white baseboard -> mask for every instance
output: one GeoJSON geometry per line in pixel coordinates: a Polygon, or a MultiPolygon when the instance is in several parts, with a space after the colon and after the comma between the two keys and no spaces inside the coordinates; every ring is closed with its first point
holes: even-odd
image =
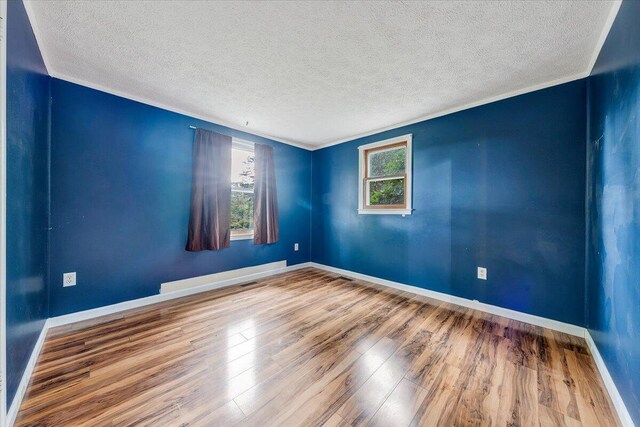
{"type": "Polygon", "coordinates": [[[239,278],[243,278],[243,280],[247,277],[263,273],[267,273],[276,270],[281,270],[287,266],[286,260],[275,262],[232,270],[225,271],[217,273],[174,281],[162,283],[160,289],[160,294],[193,288],[210,284],[217,283],[239,278]]]}
{"type": "Polygon", "coordinates": [[[310,266],[323,270],[400,290],[406,291],[454,304],[501,316],[584,338],[589,348],[622,424],[626,427],[634,427],[634,424],[611,376],[591,336],[586,328],[504,308],[442,293],[371,276],[312,262],[310,266]]]}
{"type": "Polygon", "coordinates": [[[373,283],[421,295],[438,300],[447,302],[466,307],[516,320],[573,335],[575,336],[584,337],[585,328],[578,326],[554,320],[517,311],[483,303],[476,300],[472,300],[401,283],[383,279],[367,275],[325,265],[316,263],[311,263],[312,267],[373,283]]]}
{"type": "Polygon", "coordinates": [[[28,362],[24,370],[23,375],[14,396],[13,401],[7,413],[7,426],[12,427],[14,423],[24,396],[25,394],[42,348],[49,328],[49,319],[47,319],[44,324],[37,341],[34,347],[28,362]]]}
{"type": "Polygon", "coordinates": [[[585,339],[608,392],[623,426],[628,427],[633,427],[634,423],[618,390],[594,341],[587,328],[585,330],[585,339]]]}
{"type": "Polygon", "coordinates": [[[49,319],[49,327],[55,327],[78,322],[116,313],[178,298],[242,283],[273,275],[296,270],[310,266],[310,263],[304,263],[286,266],[286,260],[283,267],[246,275],[233,277],[227,279],[174,291],[128,301],[111,305],[55,317],[49,319]]]}
{"type": "Polygon", "coordinates": [[[7,415],[7,426],[12,427],[17,415],[47,334],[48,330],[55,327],[103,316],[156,303],[225,287],[277,274],[310,267],[311,263],[302,263],[286,267],[286,260],[283,266],[277,262],[272,264],[278,264],[279,268],[271,269],[243,276],[238,276],[216,282],[189,288],[124,302],[107,306],[47,319],[33,350],[7,415]]]}
{"type": "Polygon", "coordinates": [[[374,277],[346,270],[311,262],[298,264],[219,281],[198,286],[152,296],[94,309],[48,319],[45,324],[31,355],[12,404],[7,415],[8,427],[13,425],[45,339],[47,333],[50,328],[77,322],[177,298],[241,283],[277,274],[309,267],[314,267],[322,270],[405,291],[489,313],[581,337],[585,339],[622,423],[626,427],[634,427],[633,422],[597,348],[587,329],[582,327],[479,302],[417,287],[374,277]]]}

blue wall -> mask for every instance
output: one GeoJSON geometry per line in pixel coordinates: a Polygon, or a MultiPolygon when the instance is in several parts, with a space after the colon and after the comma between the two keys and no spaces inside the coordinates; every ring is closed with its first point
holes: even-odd
{"type": "Polygon", "coordinates": [[[640,2],[625,1],[590,78],[509,99],[311,152],[48,77],[21,1],[8,2],[7,127],[8,135],[7,206],[7,299],[8,395],[10,404],[45,318],[156,294],[163,282],[286,259],[289,264],[313,261],[588,327],[636,423],[640,424],[640,210],[640,27],[640,2]],[[275,147],[282,239],[276,245],[254,246],[251,241],[234,241],[231,248],[216,252],[189,253],[184,250],[190,193],[192,130],[187,126],[196,125],[275,147]],[[357,215],[357,146],[408,133],[414,136],[414,214],[409,217],[357,215]],[[63,289],[60,279],[64,271],[78,272],[78,286],[63,289]],[[476,280],[476,266],[488,267],[489,281],[476,280]],[[294,242],[300,242],[300,252],[293,252],[294,242]]]}
{"type": "Polygon", "coordinates": [[[313,203],[312,260],[324,264],[580,325],[584,325],[584,289],[586,88],[585,81],[581,80],[415,124],[313,152],[313,203]],[[411,216],[357,215],[358,146],[408,133],[413,133],[413,195],[415,212],[411,216]],[[487,266],[489,280],[476,280],[476,266],[487,266]]]}
{"type": "Polygon", "coordinates": [[[48,315],[47,272],[48,183],[49,125],[49,79],[22,2],[8,1],[7,47],[7,306],[7,404],[11,404],[25,367],[48,315]]]}
{"type": "Polygon", "coordinates": [[[55,316],[157,294],[160,283],[285,259],[290,264],[310,261],[310,174],[311,152],[279,143],[59,80],[52,79],[52,130],[51,143],[52,229],[50,235],[50,316],[55,316]],[[260,143],[274,145],[280,216],[280,240],[277,244],[256,246],[250,240],[233,241],[230,248],[215,252],[185,252],[191,187],[192,147],[194,132],[188,125],[195,125],[260,143]],[[62,288],[62,274],[71,271],[77,272],[77,286],[62,288]],[[294,252],[294,242],[300,242],[300,251],[294,252]]]}
{"type": "Polygon", "coordinates": [[[588,213],[587,262],[588,298],[587,313],[589,329],[636,425],[640,425],[640,25],[640,2],[624,1],[588,82],[588,213]]]}

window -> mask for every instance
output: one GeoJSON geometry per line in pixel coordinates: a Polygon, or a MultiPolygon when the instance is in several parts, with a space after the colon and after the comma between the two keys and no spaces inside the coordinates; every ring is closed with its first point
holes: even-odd
{"type": "Polygon", "coordinates": [[[399,214],[406,215],[412,212],[411,196],[412,183],[411,170],[412,134],[399,137],[366,145],[359,147],[360,162],[359,214],[399,214]]]}
{"type": "Polygon", "coordinates": [[[253,238],[253,216],[254,212],[253,208],[254,194],[254,151],[253,144],[240,140],[234,139],[232,147],[231,184],[231,197],[230,218],[231,240],[249,239],[253,238]]]}

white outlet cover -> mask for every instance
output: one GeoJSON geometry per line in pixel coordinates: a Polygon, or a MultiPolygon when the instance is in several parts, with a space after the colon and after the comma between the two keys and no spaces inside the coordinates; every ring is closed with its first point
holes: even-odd
{"type": "Polygon", "coordinates": [[[477,278],[481,280],[487,280],[487,268],[481,267],[477,267],[477,278]]]}
{"type": "Polygon", "coordinates": [[[300,244],[296,243],[294,245],[294,251],[298,251],[299,249],[299,245],[300,244]]]}
{"type": "Polygon", "coordinates": [[[76,272],[70,272],[68,273],[64,273],[63,276],[63,287],[75,286],[76,284],[76,272]]]}

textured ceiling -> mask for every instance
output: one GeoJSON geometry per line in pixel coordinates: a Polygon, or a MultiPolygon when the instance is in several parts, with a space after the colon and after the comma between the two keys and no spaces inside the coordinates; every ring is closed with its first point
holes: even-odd
{"type": "Polygon", "coordinates": [[[619,5],[604,1],[590,1],[346,2],[256,2],[28,1],[28,10],[50,75],[58,77],[284,141],[317,147],[397,125],[587,75],[619,5]]]}

